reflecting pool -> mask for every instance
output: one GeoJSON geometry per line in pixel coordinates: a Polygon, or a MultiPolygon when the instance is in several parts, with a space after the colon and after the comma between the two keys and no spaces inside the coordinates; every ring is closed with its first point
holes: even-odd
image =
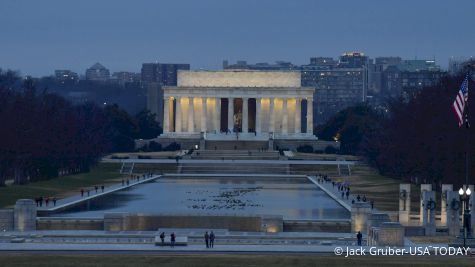
{"type": "Polygon", "coordinates": [[[322,191],[315,185],[305,178],[247,178],[185,178],[165,177],[152,182],[142,184],[92,200],[87,204],[82,204],[52,216],[79,217],[102,217],[104,212],[162,213],[167,214],[232,214],[243,215],[256,214],[283,215],[285,219],[307,219],[311,220],[320,219],[350,219],[350,213],[322,191]]]}

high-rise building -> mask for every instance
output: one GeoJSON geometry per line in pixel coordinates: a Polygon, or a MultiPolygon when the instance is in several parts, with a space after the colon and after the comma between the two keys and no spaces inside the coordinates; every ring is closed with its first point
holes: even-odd
{"type": "Polygon", "coordinates": [[[70,70],[55,70],[55,77],[56,81],[62,83],[62,84],[66,84],[77,83],[79,78],[77,73],[74,72],[70,70]]]}
{"type": "Polygon", "coordinates": [[[124,86],[127,84],[140,82],[140,74],[132,72],[122,71],[118,72],[114,72],[110,80],[112,82],[118,83],[119,85],[124,86]]]}
{"type": "Polygon", "coordinates": [[[159,63],[143,63],[141,71],[141,77],[142,83],[147,89],[147,109],[151,111],[151,113],[156,114],[156,118],[159,123],[163,126],[163,95],[162,86],[177,86],[177,74],[179,70],[190,70],[190,64],[159,63]]]}
{"type": "Polygon", "coordinates": [[[190,70],[190,64],[181,64],[159,63],[145,63],[142,65],[141,76],[142,82],[146,83],[149,82],[156,82],[160,84],[160,85],[164,85],[175,86],[177,81],[177,70],[190,70]]]}
{"type": "Polygon", "coordinates": [[[284,61],[277,61],[273,64],[265,63],[267,62],[261,63],[249,64],[248,65],[246,61],[238,61],[236,62],[238,63],[229,65],[228,61],[224,59],[223,64],[223,69],[231,69],[235,70],[237,69],[244,70],[242,69],[256,70],[261,70],[266,71],[273,70],[277,71],[294,70],[298,70],[298,66],[294,65],[290,62],[284,61]]]}
{"type": "Polygon", "coordinates": [[[110,76],[110,74],[109,70],[99,63],[97,63],[95,64],[86,70],[85,77],[86,75],[86,80],[93,81],[105,81],[109,80],[110,76]]]}
{"type": "Polygon", "coordinates": [[[365,53],[359,52],[347,52],[342,55],[339,60],[338,65],[341,68],[362,68],[368,65],[369,59],[368,57],[363,54],[365,53]]]}

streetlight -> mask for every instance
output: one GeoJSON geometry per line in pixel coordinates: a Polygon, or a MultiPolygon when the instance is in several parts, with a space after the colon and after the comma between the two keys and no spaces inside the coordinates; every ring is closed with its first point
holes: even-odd
{"type": "Polygon", "coordinates": [[[469,187],[467,185],[465,191],[462,186],[459,190],[460,201],[463,203],[463,219],[464,239],[464,247],[466,247],[466,243],[467,235],[470,231],[471,226],[470,223],[470,219],[471,219],[469,202],[471,193],[472,193],[469,187]]]}

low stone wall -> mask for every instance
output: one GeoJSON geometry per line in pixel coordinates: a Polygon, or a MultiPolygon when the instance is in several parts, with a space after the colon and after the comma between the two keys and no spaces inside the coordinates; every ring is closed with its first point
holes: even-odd
{"type": "Polygon", "coordinates": [[[348,233],[351,229],[351,225],[350,221],[284,221],[283,228],[283,232],[333,232],[348,233]]]}
{"type": "Polygon", "coordinates": [[[40,230],[104,230],[104,219],[69,218],[49,217],[43,217],[41,218],[37,218],[37,229],[40,230]]]}
{"type": "Polygon", "coordinates": [[[274,142],[274,149],[280,148],[278,149],[280,149],[296,151],[298,147],[307,145],[312,146],[314,151],[325,151],[326,148],[330,146],[337,150],[339,150],[340,146],[340,143],[328,141],[314,140],[287,140],[275,139],[274,142]]]}
{"type": "Polygon", "coordinates": [[[0,231],[12,231],[14,228],[14,210],[12,209],[0,209],[0,231]]]}
{"type": "Polygon", "coordinates": [[[104,230],[109,231],[153,231],[162,228],[196,228],[219,229],[227,229],[231,231],[245,231],[258,232],[262,230],[262,222],[263,220],[261,216],[236,216],[188,215],[162,215],[158,214],[154,215],[146,214],[118,213],[106,213],[104,217],[104,230]]]}

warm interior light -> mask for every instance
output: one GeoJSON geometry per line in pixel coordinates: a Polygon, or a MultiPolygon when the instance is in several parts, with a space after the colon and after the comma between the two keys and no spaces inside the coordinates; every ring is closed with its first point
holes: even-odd
{"type": "Polygon", "coordinates": [[[464,192],[463,188],[460,188],[458,192],[459,192],[459,195],[463,195],[464,193],[464,192]]]}

